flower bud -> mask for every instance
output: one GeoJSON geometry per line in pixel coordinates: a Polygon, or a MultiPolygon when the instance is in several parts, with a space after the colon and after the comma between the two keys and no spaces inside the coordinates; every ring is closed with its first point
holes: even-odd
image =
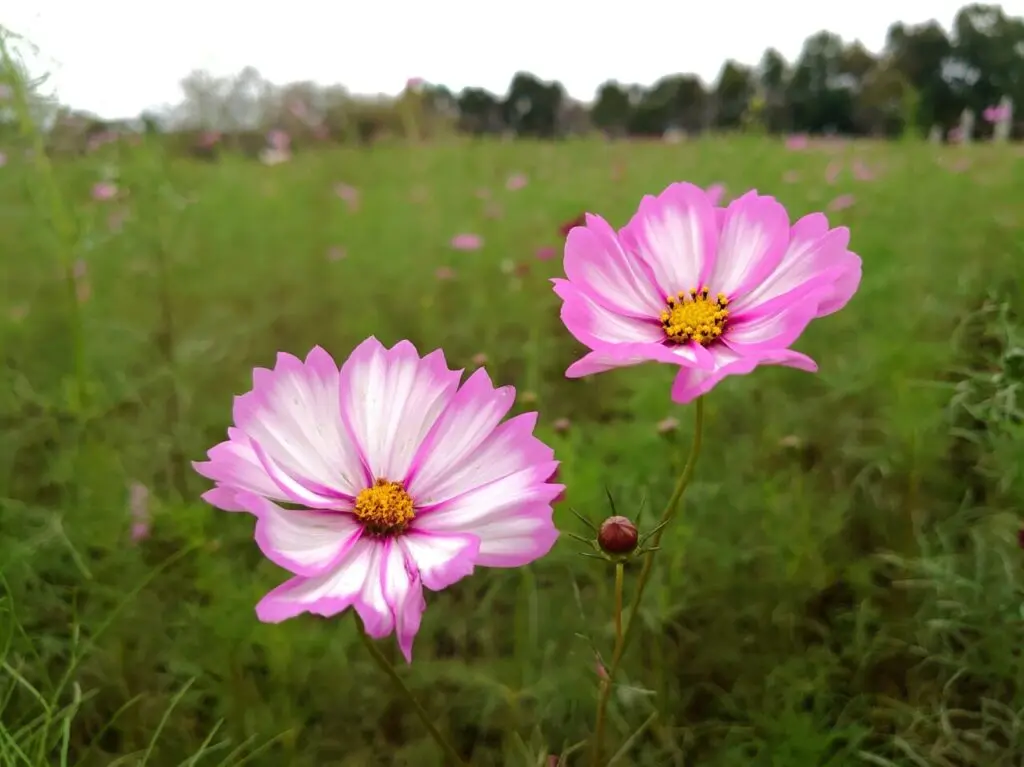
{"type": "Polygon", "coordinates": [[[636,547],[638,543],[638,532],[634,524],[627,518],[623,516],[612,516],[605,520],[600,527],[598,537],[598,543],[602,550],[609,554],[622,555],[631,553],[636,547]]]}

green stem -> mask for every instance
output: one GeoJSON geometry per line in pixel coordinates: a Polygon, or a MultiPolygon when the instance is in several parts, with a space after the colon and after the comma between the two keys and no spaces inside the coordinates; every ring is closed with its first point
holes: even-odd
{"type": "MultiPolygon", "coordinates": [[[[592,762],[595,766],[600,764],[602,757],[606,716],[607,700],[611,687],[610,676],[602,676],[600,694],[603,705],[599,705],[595,728],[595,732],[592,756],[592,762]]],[[[621,652],[620,648],[623,640],[623,630],[622,617],[624,582],[624,562],[616,562],[615,569],[614,614],[615,639],[613,657],[621,652]]]]}
{"type": "Polygon", "coordinates": [[[694,435],[689,454],[680,476],[658,523],[658,530],[651,539],[650,548],[645,556],[630,609],[629,619],[621,636],[621,641],[617,641],[610,666],[601,687],[595,731],[595,741],[592,764],[596,767],[600,764],[604,724],[613,681],[619,668],[633,628],[642,598],[653,567],[654,556],[669,522],[674,518],[686,489],[692,478],[701,447],[704,416],[703,398],[698,398],[695,403],[695,418],[694,435]]]}
{"type": "Polygon", "coordinates": [[[407,700],[439,747],[446,755],[451,764],[461,767],[468,767],[467,763],[462,759],[454,748],[443,736],[431,720],[429,715],[398,674],[395,668],[379,649],[374,641],[366,632],[362,622],[353,609],[352,613],[359,637],[377,664],[392,681],[397,689],[407,700]]]}

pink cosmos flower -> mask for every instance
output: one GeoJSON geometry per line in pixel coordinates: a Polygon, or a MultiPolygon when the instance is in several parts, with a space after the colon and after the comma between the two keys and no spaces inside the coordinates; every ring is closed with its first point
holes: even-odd
{"type": "Polygon", "coordinates": [[[462,233],[454,236],[451,241],[451,245],[454,249],[461,250],[477,250],[482,247],[483,241],[479,235],[468,233],[462,233]]]}
{"type": "Polygon", "coordinates": [[[557,251],[554,247],[548,246],[543,246],[538,248],[535,255],[538,260],[544,261],[553,259],[557,255],[557,251]]]}
{"type": "Polygon", "coordinates": [[[842,194],[833,199],[828,206],[829,210],[834,211],[840,211],[852,207],[855,203],[855,197],[851,194],[842,194]]]}
{"type": "Polygon", "coordinates": [[[1009,106],[997,105],[987,107],[983,111],[983,119],[988,122],[993,123],[997,123],[1005,120],[1010,117],[1012,111],[1009,106]]]}
{"type": "Polygon", "coordinates": [[[527,177],[523,174],[517,173],[508,178],[506,184],[506,188],[511,191],[515,191],[523,188],[527,185],[528,181],[527,177]]]}
{"type": "Polygon", "coordinates": [[[114,198],[117,194],[118,190],[116,185],[110,182],[105,181],[94,184],[91,194],[93,199],[97,201],[108,201],[114,198]]]}
{"type": "Polygon", "coordinates": [[[672,389],[673,400],[684,404],[707,392],[727,375],[747,374],[760,364],[779,364],[815,372],[815,361],[789,348],[812,319],[832,313],[845,305],[859,286],[862,260],[847,249],[849,233],[845,228],[830,229],[824,214],[811,214],[791,225],[785,208],[773,198],[751,191],[722,208],[714,206],[707,192],[690,183],[676,183],[656,197],[645,196],[632,220],[618,233],[601,217],[587,214],[585,225],[571,230],[565,244],[564,266],[568,279],[554,279],[555,291],[563,300],[561,318],[570,332],[592,351],[568,368],[567,377],[579,377],[647,362],[663,362],[681,367],[672,389]]]}
{"type": "Polygon", "coordinates": [[[725,185],[718,183],[716,183],[709,186],[706,191],[708,198],[712,205],[718,205],[722,200],[725,194],[725,185]]]}
{"type": "Polygon", "coordinates": [[[804,134],[795,134],[787,137],[785,144],[787,149],[794,151],[798,151],[806,149],[809,145],[809,138],[804,134]]]}
{"type": "Polygon", "coordinates": [[[326,351],[316,346],[304,360],[280,352],[273,370],[255,369],[252,390],[234,399],[234,423],[227,440],[209,450],[209,461],[193,464],[198,472],[217,484],[202,497],[223,510],[248,512],[256,517],[255,540],[265,556],[296,576],[268,593],[255,608],[260,621],[279,622],[306,612],[328,617],[354,607],[370,636],[381,638],[394,633],[407,661],[425,608],[423,589],[440,590],[470,574],[477,567],[518,567],[547,554],[559,535],[552,522],[551,501],[564,487],[549,482],[558,465],[552,450],[533,436],[537,413],[523,414],[502,422],[516,398],[512,386],[495,388],[486,372],[478,369],[460,386],[462,370],[450,370],[440,349],[421,358],[413,345],[404,340],[388,350],[373,336],[358,346],[340,369],[326,351]]]}
{"type": "Polygon", "coordinates": [[[359,207],[360,199],[360,195],[359,190],[352,186],[344,183],[337,183],[334,188],[334,192],[340,199],[344,201],[350,210],[355,210],[359,207]]]}

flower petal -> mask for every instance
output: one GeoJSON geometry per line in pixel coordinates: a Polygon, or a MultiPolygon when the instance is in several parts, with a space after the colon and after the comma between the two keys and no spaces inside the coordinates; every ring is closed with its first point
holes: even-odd
{"type": "Polygon", "coordinates": [[[697,287],[704,283],[713,265],[718,237],[714,207],[706,192],[693,184],[677,183],[668,186],[658,197],[646,196],[642,199],[637,212],[620,233],[620,241],[624,247],[640,256],[650,268],[663,297],[697,287]]]}
{"type": "Polygon", "coordinates": [[[466,448],[470,442],[454,434],[443,443],[436,446],[433,451],[440,461],[445,461],[444,469],[427,477],[416,476],[410,484],[410,492],[417,501],[417,507],[421,516],[431,507],[531,466],[551,463],[554,451],[532,435],[538,413],[526,413],[486,430],[479,430],[472,436],[472,447],[466,448]]]}
{"type": "Polygon", "coordinates": [[[730,203],[726,209],[719,236],[717,254],[713,269],[705,282],[714,293],[722,292],[731,298],[758,284],[773,271],[785,252],[789,233],[789,220],[785,208],[774,198],[751,191],[730,203]]]}
{"type": "Polygon", "coordinates": [[[412,526],[417,530],[435,534],[470,533],[479,541],[478,564],[494,567],[511,567],[523,565],[545,555],[554,544],[559,534],[552,521],[551,503],[564,489],[564,485],[548,483],[558,464],[552,461],[530,466],[494,480],[434,506],[420,511],[412,526]]]}
{"type": "Polygon", "coordinates": [[[348,550],[333,568],[315,577],[296,576],[268,593],[256,606],[257,617],[264,622],[277,623],[307,612],[327,617],[335,615],[353,605],[371,574],[371,566],[376,577],[378,591],[380,581],[375,559],[380,544],[377,540],[363,535],[348,550]]]}
{"type": "Polygon", "coordinates": [[[616,315],[600,306],[574,285],[566,280],[554,279],[555,292],[563,298],[562,319],[568,329],[579,341],[595,351],[566,370],[567,377],[578,377],[622,366],[629,366],[648,361],[690,366],[709,367],[711,363],[697,343],[682,345],[666,345],[663,329],[657,321],[646,322],[622,315],[616,315]]]}
{"type": "Polygon", "coordinates": [[[657,313],[646,320],[614,312],[598,303],[576,284],[566,280],[553,279],[554,290],[563,300],[561,317],[568,330],[582,343],[593,349],[609,344],[620,343],[643,343],[660,344],[665,338],[663,330],[657,319],[657,313]]]}
{"type": "Polygon", "coordinates": [[[723,339],[725,344],[735,351],[745,355],[757,352],[785,349],[793,343],[816,316],[818,302],[813,295],[782,307],[771,313],[753,313],[732,317],[723,339]]]}
{"type": "Polygon", "coordinates": [[[460,533],[435,533],[413,528],[395,540],[405,553],[407,560],[417,573],[426,588],[436,591],[444,589],[473,572],[481,541],[475,535],[460,533]]]}
{"type": "Polygon", "coordinates": [[[239,492],[236,497],[239,504],[257,517],[255,536],[257,544],[268,559],[297,575],[315,577],[335,568],[362,534],[362,527],[352,515],[344,511],[330,512],[296,509],[285,509],[254,493],[239,492]]]}
{"type": "Polygon", "coordinates": [[[316,346],[303,362],[291,355],[280,352],[273,370],[255,369],[253,390],[235,399],[234,419],[241,432],[256,442],[270,460],[298,484],[321,496],[354,497],[366,483],[354,442],[343,425],[339,405],[339,372],[330,354],[316,346]]]}
{"type": "Polygon", "coordinates": [[[424,441],[408,475],[407,488],[419,507],[429,503],[432,491],[458,465],[477,450],[489,437],[514,404],[515,390],[510,386],[495,388],[485,369],[481,368],[472,374],[457,392],[446,410],[436,422],[431,432],[424,441]]]}
{"type": "Polygon", "coordinates": [[[859,285],[862,259],[847,250],[850,232],[844,226],[829,230],[827,218],[819,212],[802,218],[793,225],[785,253],[774,270],[746,292],[737,296],[731,308],[735,312],[755,310],[777,301],[792,300],[813,291],[823,297],[817,316],[824,316],[837,310],[846,304],[859,285]],[[827,284],[832,285],[832,291],[823,292],[818,289],[827,284]]]}
{"type": "Polygon", "coordinates": [[[358,346],[341,368],[342,414],[358,443],[363,461],[373,478],[386,478],[393,481],[404,480],[426,435],[454,396],[462,371],[449,371],[442,352],[438,350],[421,359],[411,342],[402,341],[389,350],[372,336],[358,346]]]}
{"type": "MultiPolygon", "coordinates": [[[[286,497],[276,483],[267,475],[246,436],[235,427],[230,427],[228,431],[229,439],[214,446],[207,453],[209,460],[204,462],[193,462],[194,469],[201,475],[215,481],[226,489],[253,492],[263,496],[286,501],[286,497]]],[[[228,500],[230,494],[219,493],[211,495],[212,499],[228,500]]],[[[225,509],[231,511],[242,510],[236,507],[225,509]]],[[[219,502],[211,501],[212,505],[220,506],[219,502]]]]}
{"type": "Polygon", "coordinates": [[[394,628],[399,646],[408,664],[412,662],[412,644],[421,624],[422,616],[426,606],[419,574],[398,543],[398,538],[384,542],[382,574],[382,593],[393,618],[394,628]]]}
{"type": "Polygon", "coordinates": [[[716,367],[712,371],[684,368],[678,373],[672,387],[672,400],[680,404],[686,404],[707,393],[726,376],[749,374],[760,364],[774,364],[792,367],[812,372],[817,370],[816,364],[807,356],[789,349],[776,350],[758,355],[743,355],[721,344],[716,344],[712,349],[716,362],[716,367]]]}
{"type": "Polygon", "coordinates": [[[564,248],[564,269],[569,280],[580,289],[586,289],[596,302],[615,313],[646,319],[656,318],[664,308],[665,302],[649,268],[640,258],[627,254],[623,249],[614,230],[602,217],[586,214],[586,226],[573,228],[569,233],[564,248]]]}

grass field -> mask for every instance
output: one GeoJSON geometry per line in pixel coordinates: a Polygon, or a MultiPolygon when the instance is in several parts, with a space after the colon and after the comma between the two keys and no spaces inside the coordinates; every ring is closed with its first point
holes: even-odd
{"type": "MultiPolygon", "coordinates": [[[[304,617],[278,625],[259,624],[252,607],[286,575],[259,555],[249,517],[212,510],[198,496],[210,486],[188,466],[225,435],[233,395],[249,388],[251,369],[320,344],[342,360],[366,335],[445,350],[450,363],[470,369],[484,363],[496,381],[517,386],[519,410],[540,410],[539,434],[557,450],[568,498],[555,509],[559,528],[582,532],[568,505],[596,519],[608,514],[606,486],[622,513],[634,515],[643,497],[657,510],[669,493],[690,440],[692,411],[669,402],[670,371],[645,366],[573,382],[562,375],[582,351],[561,324],[548,279],[561,273],[561,260],[536,257],[541,247],[560,249],[559,224],[588,209],[621,226],[642,197],[676,180],[724,184],[730,197],[752,187],[780,198],[795,218],[852,194],[829,220],[852,228],[851,248],[864,257],[863,286],[845,310],[812,324],[797,346],[821,365],[817,375],[773,367],[726,380],[708,397],[704,452],[679,522],[665,538],[610,715],[615,748],[656,711],[620,765],[884,765],[1010,767],[1024,760],[1023,557],[1016,543],[1024,495],[1024,159],[1021,149],[839,143],[788,152],[777,139],[733,138],[684,143],[491,143],[310,152],[273,168],[229,157],[214,165],[164,157],[148,146],[111,145],[81,160],[57,162],[51,176],[13,150],[0,173],[0,552],[0,766],[223,765],[440,765],[435,746],[359,647],[350,621],[304,617]],[[118,169],[118,198],[93,201],[89,191],[110,165],[118,169]],[[136,482],[148,489],[148,520],[133,517],[128,499],[136,482]],[[480,250],[455,250],[449,243],[460,232],[483,237],[480,250]],[[77,262],[77,298],[61,275],[61,264],[77,262]],[[505,188],[512,174],[526,174],[525,187],[505,188]]],[[[406,668],[392,640],[381,644],[438,723],[475,766],[531,764],[588,736],[593,726],[597,681],[588,635],[605,653],[611,649],[611,577],[564,534],[552,554],[524,570],[482,570],[429,601],[413,664],[406,668]]]]}

